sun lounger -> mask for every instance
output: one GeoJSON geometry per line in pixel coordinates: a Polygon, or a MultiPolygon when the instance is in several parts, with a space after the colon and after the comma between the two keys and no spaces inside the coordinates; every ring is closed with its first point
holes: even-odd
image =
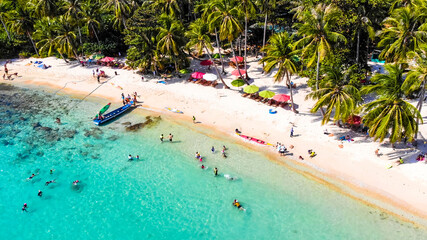
{"type": "Polygon", "coordinates": [[[249,94],[248,93],[244,93],[240,96],[245,97],[249,96],[249,94]]]}
{"type": "Polygon", "coordinates": [[[214,82],[213,80],[211,86],[215,88],[218,84],[219,83],[215,80],[214,82]]]}
{"type": "Polygon", "coordinates": [[[264,98],[259,96],[256,100],[257,102],[261,102],[265,99],[264,98]]]}
{"type": "Polygon", "coordinates": [[[281,102],[277,102],[276,100],[276,102],[272,104],[272,106],[277,107],[281,104],[281,102]]]}

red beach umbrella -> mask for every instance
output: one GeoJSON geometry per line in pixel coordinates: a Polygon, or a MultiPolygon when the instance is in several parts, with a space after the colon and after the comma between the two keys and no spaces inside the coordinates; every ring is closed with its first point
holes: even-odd
{"type": "Polygon", "coordinates": [[[202,79],[205,74],[206,73],[199,72],[195,72],[191,74],[191,77],[195,79],[202,79]]]}
{"type": "MultiPolygon", "coordinates": [[[[236,56],[237,62],[239,62],[239,63],[244,61],[244,58],[240,56],[236,56]]],[[[235,62],[236,61],[234,57],[230,59],[232,60],[230,61],[235,62]]]]}
{"type": "Polygon", "coordinates": [[[232,75],[236,76],[240,76],[239,73],[240,70],[241,75],[245,75],[246,73],[246,71],[241,69],[237,69],[233,71],[232,74],[232,75]]]}
{"type": "Polygon", "coordinates": [[[204,66],[208,66],[213,64],[214,63],[210,60],[204,60],[200,62],[200,65],[204,66]]]}
{"type": "Polygon", "coordinates": [[[116,60],[112,57],[105,57],[103,58],[99,61],[106,62],[112,62],[116,60]]]}
{"type": "Polygon", "coordinates": [[[277,95],[276,95],[272,98],[275,100],[279,102],[286,102],[290,100],[290,96],[285,94],[279,94],[277,95]]]}
{"type": "Polygon", "coordinates": [[[360,125],[361,123],[361,117],[356,115],[354,115],[350,116],[347,120],[347,124],[348,123],[352,125],[360,125]]]}

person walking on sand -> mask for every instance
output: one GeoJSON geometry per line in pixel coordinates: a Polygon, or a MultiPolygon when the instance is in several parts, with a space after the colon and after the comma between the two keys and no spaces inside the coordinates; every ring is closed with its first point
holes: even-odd
{"type": "Polygon", "coordinates": [[[197,122],[195,122],[196,120],[195,116],[194,115],[192,118],[194,124],[195,123],[197,122]]]}
{"type": "Polygon", "coordinates": [[[293,127],[292,126],[290,133],[290,137],[292,138],[294,133],[293,127]]]}
{"type": "Polygon", "coordinates": [[[173,135],[170,133],[168,137],[170,142],[174,141],[173,140],[173,135]]]}
{"type": "Polygon", "coordinates": [[[100,75],[98,73],[97,78],[98,83],[100,83],[100,75]]]}

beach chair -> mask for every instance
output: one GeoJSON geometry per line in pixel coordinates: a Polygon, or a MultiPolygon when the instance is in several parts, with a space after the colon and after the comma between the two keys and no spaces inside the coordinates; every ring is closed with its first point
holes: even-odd
{"type": "Polygon", "coordinates": [[[244,93],[240,96],[244,97],[248,97],[250,95],[248,93],[244,93]]]}
{"type": "Polygon", "coordinates": [[[213,80],[211,86],[215,88],[218,84],[219,83],[215,80],[214,82],[213,80]]]}

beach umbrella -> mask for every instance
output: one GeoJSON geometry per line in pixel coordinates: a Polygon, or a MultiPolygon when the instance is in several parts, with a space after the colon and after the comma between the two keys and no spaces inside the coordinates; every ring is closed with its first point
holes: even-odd
{"type": "Polygon", "coordinates": [[[200,65],[204,66],[208,66],[213,64],[214,63],[210,60],[204,60],[200,62],[200,65]]]}
{"type": "Polygon", "coordinates": [[[178,71],[181,73],[184,74],[190,73],[192,71],[188,69],[182,69],[178,71]]]}
{"type": "Polygon", "coordinates": [[[209,73],[208,73],[204,75],[203,74],[203,79],[210,81],[218,80],[216,79],[218,78],[217,75],[209,73]]]}
{"type": "Polygon", "coordinates": [[[197,79],[202,79],[205,74],[206,73],[198,72],[193,72],[191,75],[192,78],[197,79]]]}
{"type": "Polygon", "coordinates": [[[246,71],[241,69],[237,69],[233,71],[232,74],[232,75],[236,76],[240,76],[239,73],[240,70],[241,75],[245,75],[246,73],[246,71]]]}
{"type": "Polygon", "coordinates": [[[94,54],[93,56],[92,54],[92,59],[99,60],[97,59],[101,59],[105,56],[101,54],[94,54]]]}
{"type": "Polygon", "coordinates": [[[258,87],[254,85],[250,85],[248,86],[247,86],[244,88],[244,92],[249,93],[255,93],[259,91],[259,87],[258,87]]]}
{"type": "Polygon", "coordinates": [[[271,98],[276,95],[275,94],[275,93],[271,91],[265,90],[263,92],[262,90],[259,94],[261,97],[266,98],[271,98]]]}
{"type": "Polygon", "coordinates": [[[240,79],[237,79],[231,82],[231,85],[235,87],[240,87],[246,84],[245,83],[242,79],[238,78],[240,79]]]}
{"type": "Polygon", "coordinates": [[[215,54],[214,55],[213,53],[212,58],[216,59],[220,58],[220,54],[218,53],[215,54]]]}
{"type": "Polygon", "coordinates": [[[112,57],[105,57],[103,58],[99,61],[106,62],[112,62],[116,60],[112,57]]]}
{"type": "Polygon", "coordinates": [[[360,125],[361,123],[361,117],[356,115],[352,115],[347,119],[347,123],[351,124],[352,125],[360,125]]]}
{"type": "Polygon", "coordinates": [[[275,100],[279,102],[288,102],[286,101],[290,100],[290,96],[285,94],[280,94],[276,95],[272,98],[275,100]]]}
{"type": "MultiPolygon", "coordinates": [[[[244,61],[244,58],[240,56],[236,56],[237,62],[239,62],[239,63],[244,61]]],[[[232,62],[235,62],[235,58],[234,57],[230,59],[232,62]]]]}

